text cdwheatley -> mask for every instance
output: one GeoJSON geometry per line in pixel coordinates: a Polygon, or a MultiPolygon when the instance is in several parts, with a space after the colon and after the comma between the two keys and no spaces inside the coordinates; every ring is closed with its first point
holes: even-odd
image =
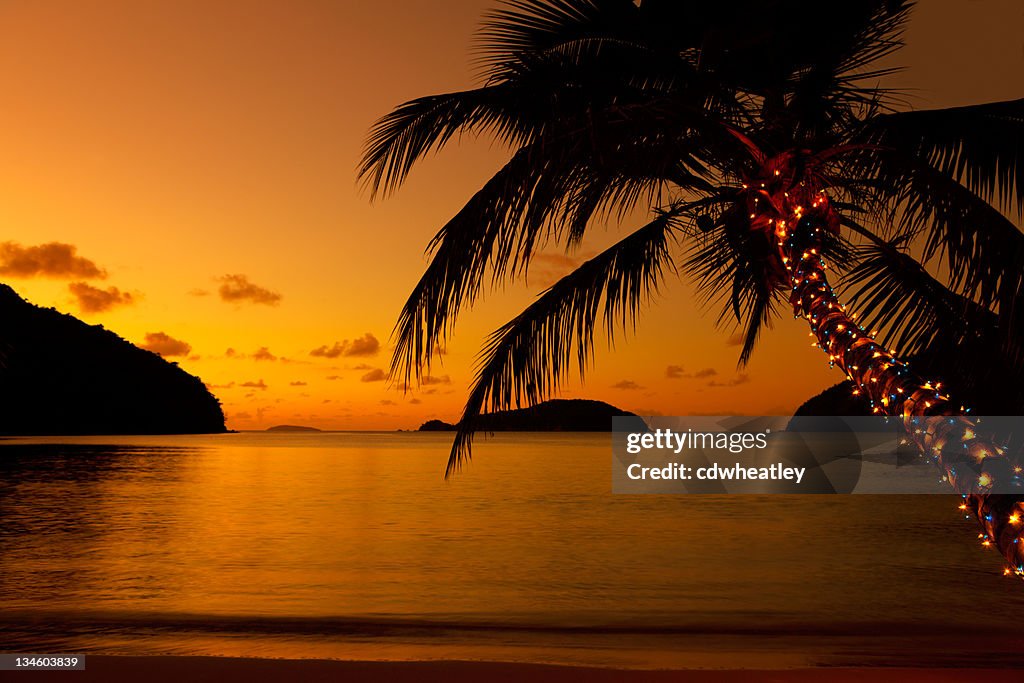
{"type": "Polygon", "coordinates": [[[627,476],[633,480],[649,479],[654,480],[791,480],[799,484],[807,468],[801,467],[788,467],[778,463],[765,467],[749,467],[736,463],[730,466],[723,466],[716,463],[706,466],[694,467],[678,463],[669,463],[660,467],[647,467],[634,463],[627,468],[627,476]]]}

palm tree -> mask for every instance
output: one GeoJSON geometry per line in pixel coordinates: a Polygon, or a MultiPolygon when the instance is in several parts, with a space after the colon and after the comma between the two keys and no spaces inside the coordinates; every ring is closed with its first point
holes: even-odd
{"type": "Polygon", "coordinates": [[[434,350],[443,345],[459,313],[489,285],[524,276],[539,246],[552,243],[575,250],[597,217],[625,217],[647,208],[649,221],[551,286],[487,340],[452,448],[446,476],[468,459],[475,422],[481,413],[539,402],[554,394],[574,366],[585,373],[599,324],[609,337],[630,326],[671,270],[691,275],[701,294],[722,304],[721,322],[734,318],[744,331],[739,364],[748,362],[763,328],[788,303],[873,412],[905,417],[911,440],[940,467],[981,523],[984,542],[999,547],[1013,572],[1024,573],[1024,552],[1020,547],[1022,497],[988,495],[995,478],[1013,477],[998,446],[977,436],[967,406],[951,399],[938,378],[927,379],[910,370],[906,358],[925,358],[945,347],[985,352],[981,363],[976,353],[944,354],[941,375],[963,395],[983,400],[996,386],[1015,411],[1024,405],[1020,385],[1006,378],[1024,378],[1024,236],[1008,215],[1024,213],[1024,100],[942,110],[896,111],[899,95],[879,85],[892,73],[876,64],[896,51],[914,2],[903,0],[821,3],[798,0],[704,3],[664,0],[510,0],[488,17],[480,33],[483,82],[477,89],[413,99],[379,120],[371,131],[359,173],[375,195],[396,191],[417,160],[466,132],[490,134],[510,146],[511,158],[433,238],[431,262],[399,315],[392,378],[408,384],[428,373],[434,350]],[[859,324],[834,292],[833,281],[862,316],[859,324]],[[965,452],[978,476],[964,476],[965,452]]]}

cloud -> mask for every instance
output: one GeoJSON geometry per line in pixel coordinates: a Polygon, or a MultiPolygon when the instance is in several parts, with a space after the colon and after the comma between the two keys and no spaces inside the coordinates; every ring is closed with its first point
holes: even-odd
{"type": "Polygon", "coordinates": [[[335,358],[340,356],[353,357],[371,356],[377,354],[380,349],[380,342],[372,333],[368,332],[361,337],[351,340],[345,340],[341,342],[336,342],[331,346],[324,345],[312,350],[309,355],[314,357],[335,358]]]}
{"type": "Polygon", "coordinates": [[[375,336],[368,332],[364,336],[353,340],[344,353],[345,356],[365,356],[374,355],[380,350],[380,344],[375,336]]]}
{"type": "Polygon", "coordinates": [[[529,272],[532,281],[535,277],[540,286],[549,286],[567,274],[577,269],[584,261],[583,257],[570,256],[564,253],[554,252],[542,252],[534,255],[531,259],[529,272]]]}
{"type": "Polygon", "coordinates": [[[251,359],[257,361],[273,361],[277,360],[277,357],[269,351],[268,347],[261,347],[251,355],[251,359]]]}
{"type": "Polygon", "coordinates": [[[102,279],[106,277],[106,272],[89,259],[76,255],[77,248],[69,244],[54,242],[33,246],[25,246],[15,242],[9,241],[0,244],[0,275],[11,277],[26,278],[39,277],[77,279],[102,279]]]}
{"type": "Polygon", "coordinates": [[[186,356],[191,352],[191,347],[188,343],[174,338],[163,332],[146,333],[144,343],[140,345],[142,348],[158,354],[163,357],[186,356]]]}
{"type": "Polygon", "coordinates": [[[224,354],[225,358],[237,360],[243,360],[248,359],[256,361],[278,361],[287,362],[287,359],[278,357],[269,350],[269,348],[264,346],[259,348],[251,354],[246,354],[239,351],[232,347],[227,348],[224,354]]]}
{"type": "Polygon", "coordinates": [[[336,341],[333,346],[329,347],[325,345],[312,350],[309,354],[311,356],[329,358],[336,358],[341,355],[345,349],[345,345],[336,341]]]}
{"type": "Polygon", "coordinates": [[[740,373],[730,380],[726,381],[721,381],[713,380],[708,382],[706,386],[713,387],[729,387],[742,385],[747,383],[751,380],[748,375],[744,373],[740,373]]]}
{"type": "Polygon", "coordinates": [[[135,303],[132,294],[120,290],[116,287],[110,287],[106,289],[97,288],[85,282],[73,282],[68,285],[68,289],[76,299],[79,308],[82,312],[91,313],[108,311],[115,307],[135,303]]]}
{"type": "Polygon", "coordinates": [[[638,390],[644,388],[634,381],[630,380],[623,380],[611,386],[611,388],[625,390],[638,390]]]}
{"type": "Polygon", "coordinates": [[[428,375],[424,375],[420,380],[419,385],[403,382],[397,383],[394,388],[404,393],[418,390],[427,395],[437,393],[437,388],[421,388],[427,385],[450,385],[452,382],[450,376],[446,375],[437,377],[428,375]]]}
{"type": "Polygon", "coordinates": [[[217,384],[207,383],[206,386],[209,389],[226,389],[235,387],[235,382],[230,382],[225,384],[217,384]]]}
{"type": "Polygon", "coordinates": [[[376,382],[385,380],[387,376],[383,370],[378,368],[371,371],[363,375],[359,380],[363,382],[376,382]]]}
{"type": "Polygon", "coordinates": [[[695,372],[685,372],[683,366],[674,365],[670,365],[666,367],[665,377],[669,379],[702,379],[715,376],[719,373],[713,368],[704,368],[695,372]]]}
{"type": "Polygon", "coordinates": [[[266,385],[263,379],[256,381],[248,381],[240,384],[241,387],[249,388],[253,388],[257,389],[264,390],[268,389],[268,385],[266,385]]]}
{"type": "Polygon", "coordinates": [[[384,406],[392,406],[396,405],[395,401],[388,399],[384,399],[380,401],[380,404],[384,406]]]}
{"type": "Polygon", "coordinates": [[[275,306],[282,300],[281,294],[257,285],[249,281],[247,276],[242,274],[231,274],[219,278],[221,284],[218,290],[221,301],[239,303],[245,302],[275,306]]]}
{"type": "Polygon", "coordinates": [[[288,384],[291,386],[297,386],[295,387],[307,386],[307,382],[303,381],[293,381],[288,384]]]}
{"type": "Polygon", "coordinates": [[[531,265],[541,265],[552,266],[567,270],[575,269],[580,263],[579,259],[562,253],[554,252],[541,252],[534,255],[531,260],[531,265]]]}
{"type": "Polygon", "coordinates": [[[342,376],[338,375],[331,375],[326,377],[327,380],[332,381],[338,380],[342,379],[342,376]]]}
{"type": "Polygon", "coordinates": [[[350,368],[357,371],[374,369],[374,366],[365,363],[361,363],[350,368]]]}
{"type": "Polygon", "coordinates": [[[210,296],[210,291],[198,288],[194,288],[188,292],[189,295],[199,297],[210,296]]]}
{"type": "Polygon", "coordinates": [[[421,399],[415,398],[411,399],[410,399],[409,403],[414,405],[418,405],[422,403],[421,399]]]}
{"type": "Polygon", "coordinates": [[[734,333],[728,338],[726,342],[727,346],[739,346],[743,345],[745,340],[745,336],[741,333],[734,333]]]}

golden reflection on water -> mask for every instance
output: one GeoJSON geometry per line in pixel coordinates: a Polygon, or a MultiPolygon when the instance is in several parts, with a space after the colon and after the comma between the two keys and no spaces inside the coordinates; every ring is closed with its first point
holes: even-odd
{"type": "Polygon", "coordinates": [[[12,440],[0,445],[0,543],[0,618],[22,643],[46,641],[90,649],[302,656],[417,658],[468,656],[635,665],[725,652],[761,650],[759,663],[782,661],[835,661],[837,639],[868,653],[873,646],[857,639],[888,638],[884,653],[912,627],[926,637],[964,628],[952,615],[985,603],[993,624],[1019,616],[1024,600],[998,573],[998,562],[972,547],[973,527],[957,518],[953,496],[612,496],[609,436],[506,434],[481,442],[468,469],[448,482],[442,476],[449,435],[405,433],[243,434],[195,437],[117,437],[65,439],[63,446],[38,440],[12,440]]]}

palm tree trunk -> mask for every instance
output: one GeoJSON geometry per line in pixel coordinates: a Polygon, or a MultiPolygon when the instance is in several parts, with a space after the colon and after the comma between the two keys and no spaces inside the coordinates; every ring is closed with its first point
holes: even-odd
{"type": "Polygon", "coordinates": [[[777,245],[779,283],[787,281],[791,289],[790,300],[796,316],[806,318],[818,346],[828,354],[830,364],[842,370],[854,387],[853,393],[866,399],[875,414],[903,417],[906,435],[923,456],[934,462],[963,500],[959,509],[972,512],[980,525],[982,545],[996,547],[1008,564],[1003,573],[1024,576],[1024,503],[1018,495],[989,494],[994,485],[1020,479],[1021,467],[1012,467],[999,445],[978,434],[976,422],[967,416],[967,409],[944,392],[941,385],[922,378],[882,345],[848,313],[831,288],[820,249],[826,231],[838,231],[838,219],[825,192],[816,188],[805,168],[798,173],[805,179],[799,182],[792,158],[788,155],[764,162],[761,177],[749,180],[746,188],[752,229],[761,230],[777,245]]]}

